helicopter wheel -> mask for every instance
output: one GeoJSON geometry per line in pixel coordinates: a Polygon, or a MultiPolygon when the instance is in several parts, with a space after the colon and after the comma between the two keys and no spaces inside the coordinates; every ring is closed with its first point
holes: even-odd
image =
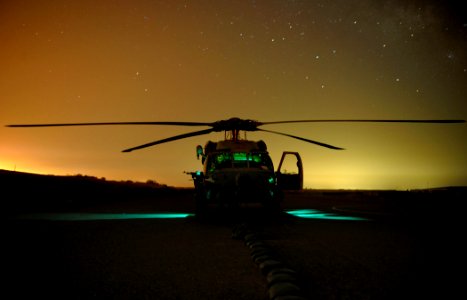
{"type": "Polygon", "coordinates": [[[198,191],[195,194],[195,212],[196,216],[202,216],[206,213],[207,207],[207,200],[204,196],[202,192],[198,191]]]}
{"type": "Polygon", "coordinates": [[[281,205],[279,201],[270,201],[272,202],[264,203],[265,210],[269,213],[272,214],[279,214],[282,210],[281,205]]]}
{"type": "Polygon", "coordinates": [[[275,191],[273,196],[262,203],[264,207],[267,211],[268,212],[272,214],[278,214],[282,212],[281,201],[282,203],[283,196],[282,191],[278,190],[280,191],[275,191]]]}

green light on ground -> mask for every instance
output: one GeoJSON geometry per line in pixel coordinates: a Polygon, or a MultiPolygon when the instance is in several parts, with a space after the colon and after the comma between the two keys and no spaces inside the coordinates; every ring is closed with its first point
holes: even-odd
{"type": "Polygon", "coordinates": [[[342,220],[357,221],[361,221],[368,220],[368,219],[357,217],[338,215],[330,213],[326,213],[315,209],[302,209],[298,210],[290,210],[285,212],[296,217],[310,219],[334,220],[342,220]]]}
{"type": "Polygon", "coordinates": [[[27,214],[18,216],[17,219],[28,220],[41,220],[64,221],[83,221],[106,220],[120,220],[143,219],[174,219],[185,218],[193,215],[194,214],[186,213],[165,212],[163,213],[151,213],[147,214],[137,213],[47,213],[27,214]]]}

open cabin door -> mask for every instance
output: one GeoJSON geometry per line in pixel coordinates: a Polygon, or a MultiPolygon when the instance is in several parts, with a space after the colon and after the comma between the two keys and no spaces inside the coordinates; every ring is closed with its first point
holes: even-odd
{"type": "Polygon", "coordinates": [[[277,182],[280,189],[287,190],[301,190],[303,187],[303,167],[301,158],[298,152],[294,152],[284,151],[281,158],[276,174],[277,182]]]}

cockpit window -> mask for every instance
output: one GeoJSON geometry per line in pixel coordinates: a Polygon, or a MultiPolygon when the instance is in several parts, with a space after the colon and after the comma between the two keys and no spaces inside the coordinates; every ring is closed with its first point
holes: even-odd
{"type": "Polygon", "coordinates": [[[208,160],[207,171],[211,172],[218,169],[231,168],[258,168],[273,171],[273,166],[272,161],[267,153],[254,152],[221,152],[219,153],[212,154],[208,160]]]}

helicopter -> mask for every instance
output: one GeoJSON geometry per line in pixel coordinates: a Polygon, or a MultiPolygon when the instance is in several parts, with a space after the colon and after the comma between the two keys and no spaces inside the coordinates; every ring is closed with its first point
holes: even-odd
{"type": "Polygon", "coordinates": [[[209,140],[203,148],[200,144],[196,148],[196,157],[201,159],[204,171],[185,172],[193,177],[195,192],[196,212],[200,214],[204,213],[209,205],[213,204],[223,207],[236,207],[244,203],[261,203],[264,207],[279,212],[284,190],[303,190],[303,164],[299,152],[284,151],[276,172],[265,142],[261,140],[253,141],[246,139],[246,132],[259,131],[280,135],[334,150],[346,150],[343,148],[286,133],[259,128],[264,125],[296,123],[331,122],[404,123],[465,123],[465,120],[433,120],[371,119],[323,119],[262,122],[250,119],[241,119],[233,116],[233,118],[211,122],[113,122],[79,123],[31,124],[19,124],[7,125],[7,127],[51,127],[74,126],[142,125],[182,126],[193,127],[210,127],[210,128],[182,134],[151,142],[123,150],[126,153],[177,140],[224,131],[225,135],[224,140],[214,142],[209,140]],[[283,173],[280,168],[288,155],[295,157],[298,173],[283,173]],[[241,132],[245,133],[244,138],[241,137],[241,132]]]}

